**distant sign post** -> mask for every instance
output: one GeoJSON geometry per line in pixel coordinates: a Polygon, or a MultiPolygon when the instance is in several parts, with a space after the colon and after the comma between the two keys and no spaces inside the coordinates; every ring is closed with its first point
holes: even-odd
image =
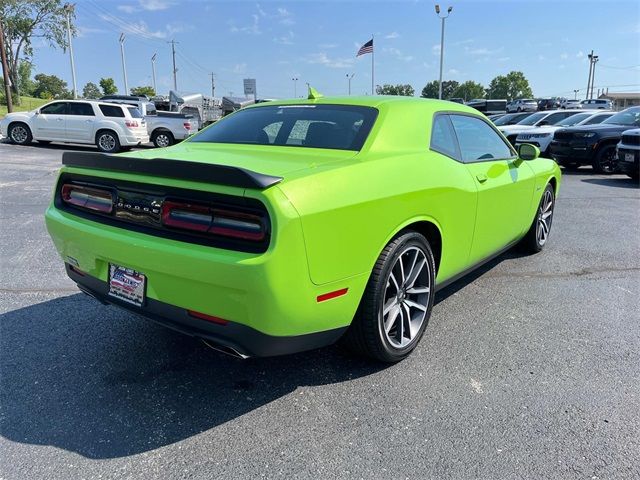
{"type": "Polygon", "coordinates": [[[254,101],[258,101],[257,100],[256,79],[244,79],[244,92],[245,96],[248,96],[253,95],[254,99],[254,101]]]}

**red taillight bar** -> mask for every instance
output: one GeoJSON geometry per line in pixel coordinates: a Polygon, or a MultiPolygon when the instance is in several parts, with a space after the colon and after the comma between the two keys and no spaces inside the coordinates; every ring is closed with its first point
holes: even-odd
{"type": "Polygon", "coordinates": [[[85,209],[92,210],[104,213],[111,213],[113,209],[113,194],[111,191],[87,186],[70,184],[63,184],[61,191],[61,196],[63,201],[68,204],[85,209]]]}
{"type": "Polygon", "coordinates": [[[183,125],[186,130],[191,130],[191,123],[189,122],[184,122],[183,125]]]}
{"type": "Polygon", "coordinates": [[[137,121],[133,120],[125,120],[125,126],[129,128],[137,128],[139,125],[137,121]]]}
{"type": "Polygon", "coordinates": [[[227,320],[214,316],[195,311],[191,310],[187,310],[188,314],[193,317],[199,319],[204,320],[220,325],[226,325],[229,323],[227,320]]]}
{"type": "Polygon", "coordinates": [[[321,302],[345,295],[348,291],[348,288],[344,288],[338,290],[317,296],[317,302],[321,302]]]}

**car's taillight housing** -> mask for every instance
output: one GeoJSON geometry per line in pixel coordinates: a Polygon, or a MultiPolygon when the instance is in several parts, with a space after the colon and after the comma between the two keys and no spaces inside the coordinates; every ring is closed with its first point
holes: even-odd
{"type": "Polygon", "coordinates": [[[113,211],[114,196],[112,191],[106,189],[98,188],[90,186],[73,184],[63,184],[61,188],[61,199],[67,204],[80,208],[108,214],[113,211]]]}
{"type": "Polygon", "coordinates": [[[139,125],[138,121],[134,120],[130,120],[126,119],[125,122],[125,126],[129,128],[135,128],[139,127],[139,125]]]}
{"type": "Polygon", "coordinates": [[[266,234],[266,226],[261,216],[251,213],[225,208],[218,208],[212,205],[196,204],[188,202],[165,200],[162,205],[162,224],[167,227],[244,240],[258,242],[264,241],[266,234]]]}
{"type": "Polygon", "coordinates": [[[192,127],[190,122],[184,122],[183,125],[186,130],[191,130],[192,127]]]}

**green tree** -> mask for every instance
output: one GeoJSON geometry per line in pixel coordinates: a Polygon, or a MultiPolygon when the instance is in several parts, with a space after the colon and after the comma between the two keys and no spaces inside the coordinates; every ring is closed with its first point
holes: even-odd
{"type": "Polygon", "coordinates": [[[469,80],[464,82],[457,87],[453,93],[451,97],[462,98],[466,101],[478,98],[485,98],[485,88],[480,83],[469,80]]]}
{"type": "Polygon", "coordinates": [[[69,98],[70,93],[67,89],[67,83],[55,75],[37,74],[35,77],[35,86],[33,95],[39,98],[48,99],[52,99],[69,98]]]}
{"type": "Polygon", "coordinates": [[[141,96],[145,95],[149,97],[152,97],[156,95],[156,93],[152,86],[140,86],[139,87],[135,87],[131,88],[131,95],[137,96],[141,96]]]}
{"type": "Polygon", "coordinates": [[[102,93],[96,84],[92,82],[89,82],[84,86],[82,96],[86,99],[97,99],[101,97],[102,93]]]}
{"type": "Polygon", "coordinates": [[[500,75],[496,77],[491,81],[487,90],[488,97],[494,99],[504,99],[511,100],[519,98],[529,98],[533,97],[533,93],[531,89],[528,81],[522,72],[518,71],[513,71],[505,75],[500,75]]]}
{"type": "Polygon", "coordinates": [[[26,60],[22,60],[19,64],[18,71],[18,76],[19,90],[22,95],[28,96],[32,96],[35,86],[35,84],[31,78],[33,65],[30,61],[26,60]]]}
{"type": "Polygon", "coordinates": [[[107,78],[101,78],[99,82],[99,84],[101,88],[104,95],[112,95],[118,92],[114,79],[110,77],[105,77],[107,78]]]}
{"type": "MultiPolygon", "coordinates": [[[[37,38],[48,42],[49,46],[54,48],[58,47],[67,48],[66,25],[66,13],[62,0],[0,0],[0,18],[3,22],[4,42],[12,85],[14,93],[20,93],[20,69],[21,61],[31,59],[33,55],[32,39],[37,38]]],[[[71,19],[76,18],[72,9],[70,15],[71,19]]],[[[75,28],[72,22],[72,33],[75,34],[75,28]]]]}
{"type": "Polygon", "coordinates": [[[389,95],[410,96],[414,96],[415,92],[412,86],[408,84],[396,84],[398,85],[384,84],[386,85],[376,87],[376,94],[381,95],[389,95]]]}
{"type": "MultiPolygon", "coordinates": [[[[433,98],[437,99],[439,92],[439,80],[434,80],[426,84],[421,93],[421,97],[426,98],[433,98]]],[[[442,82],[442,98],[447,99],[453,97],[455,90],[459,87],[459,82],[452,80],[446,80],[442,82]]]]}

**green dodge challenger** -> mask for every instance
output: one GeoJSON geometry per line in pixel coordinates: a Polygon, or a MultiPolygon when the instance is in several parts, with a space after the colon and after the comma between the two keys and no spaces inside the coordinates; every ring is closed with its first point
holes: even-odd
{"type": "Polygon", "coordinates": [[[126,308],[181,332],[200,338],[215,348],[244,357],[280,355],[319,347],[340,341],[354,351],[385,362],[400,361],[415,348],[426,328],[436,291],[519,242],[533,252],[541,251],[548,239],[561,172],[552,160],[540,158],[536,147],[524,143],[517,153],[491,123],[474,110],[456,103],[404,97],[313,98],[266,103],[240,110],[176,146],[119,155],[66,152],[52,202],[45,215],[48,230],[72,280],[86,293],[103,302],[126,308]]]}

